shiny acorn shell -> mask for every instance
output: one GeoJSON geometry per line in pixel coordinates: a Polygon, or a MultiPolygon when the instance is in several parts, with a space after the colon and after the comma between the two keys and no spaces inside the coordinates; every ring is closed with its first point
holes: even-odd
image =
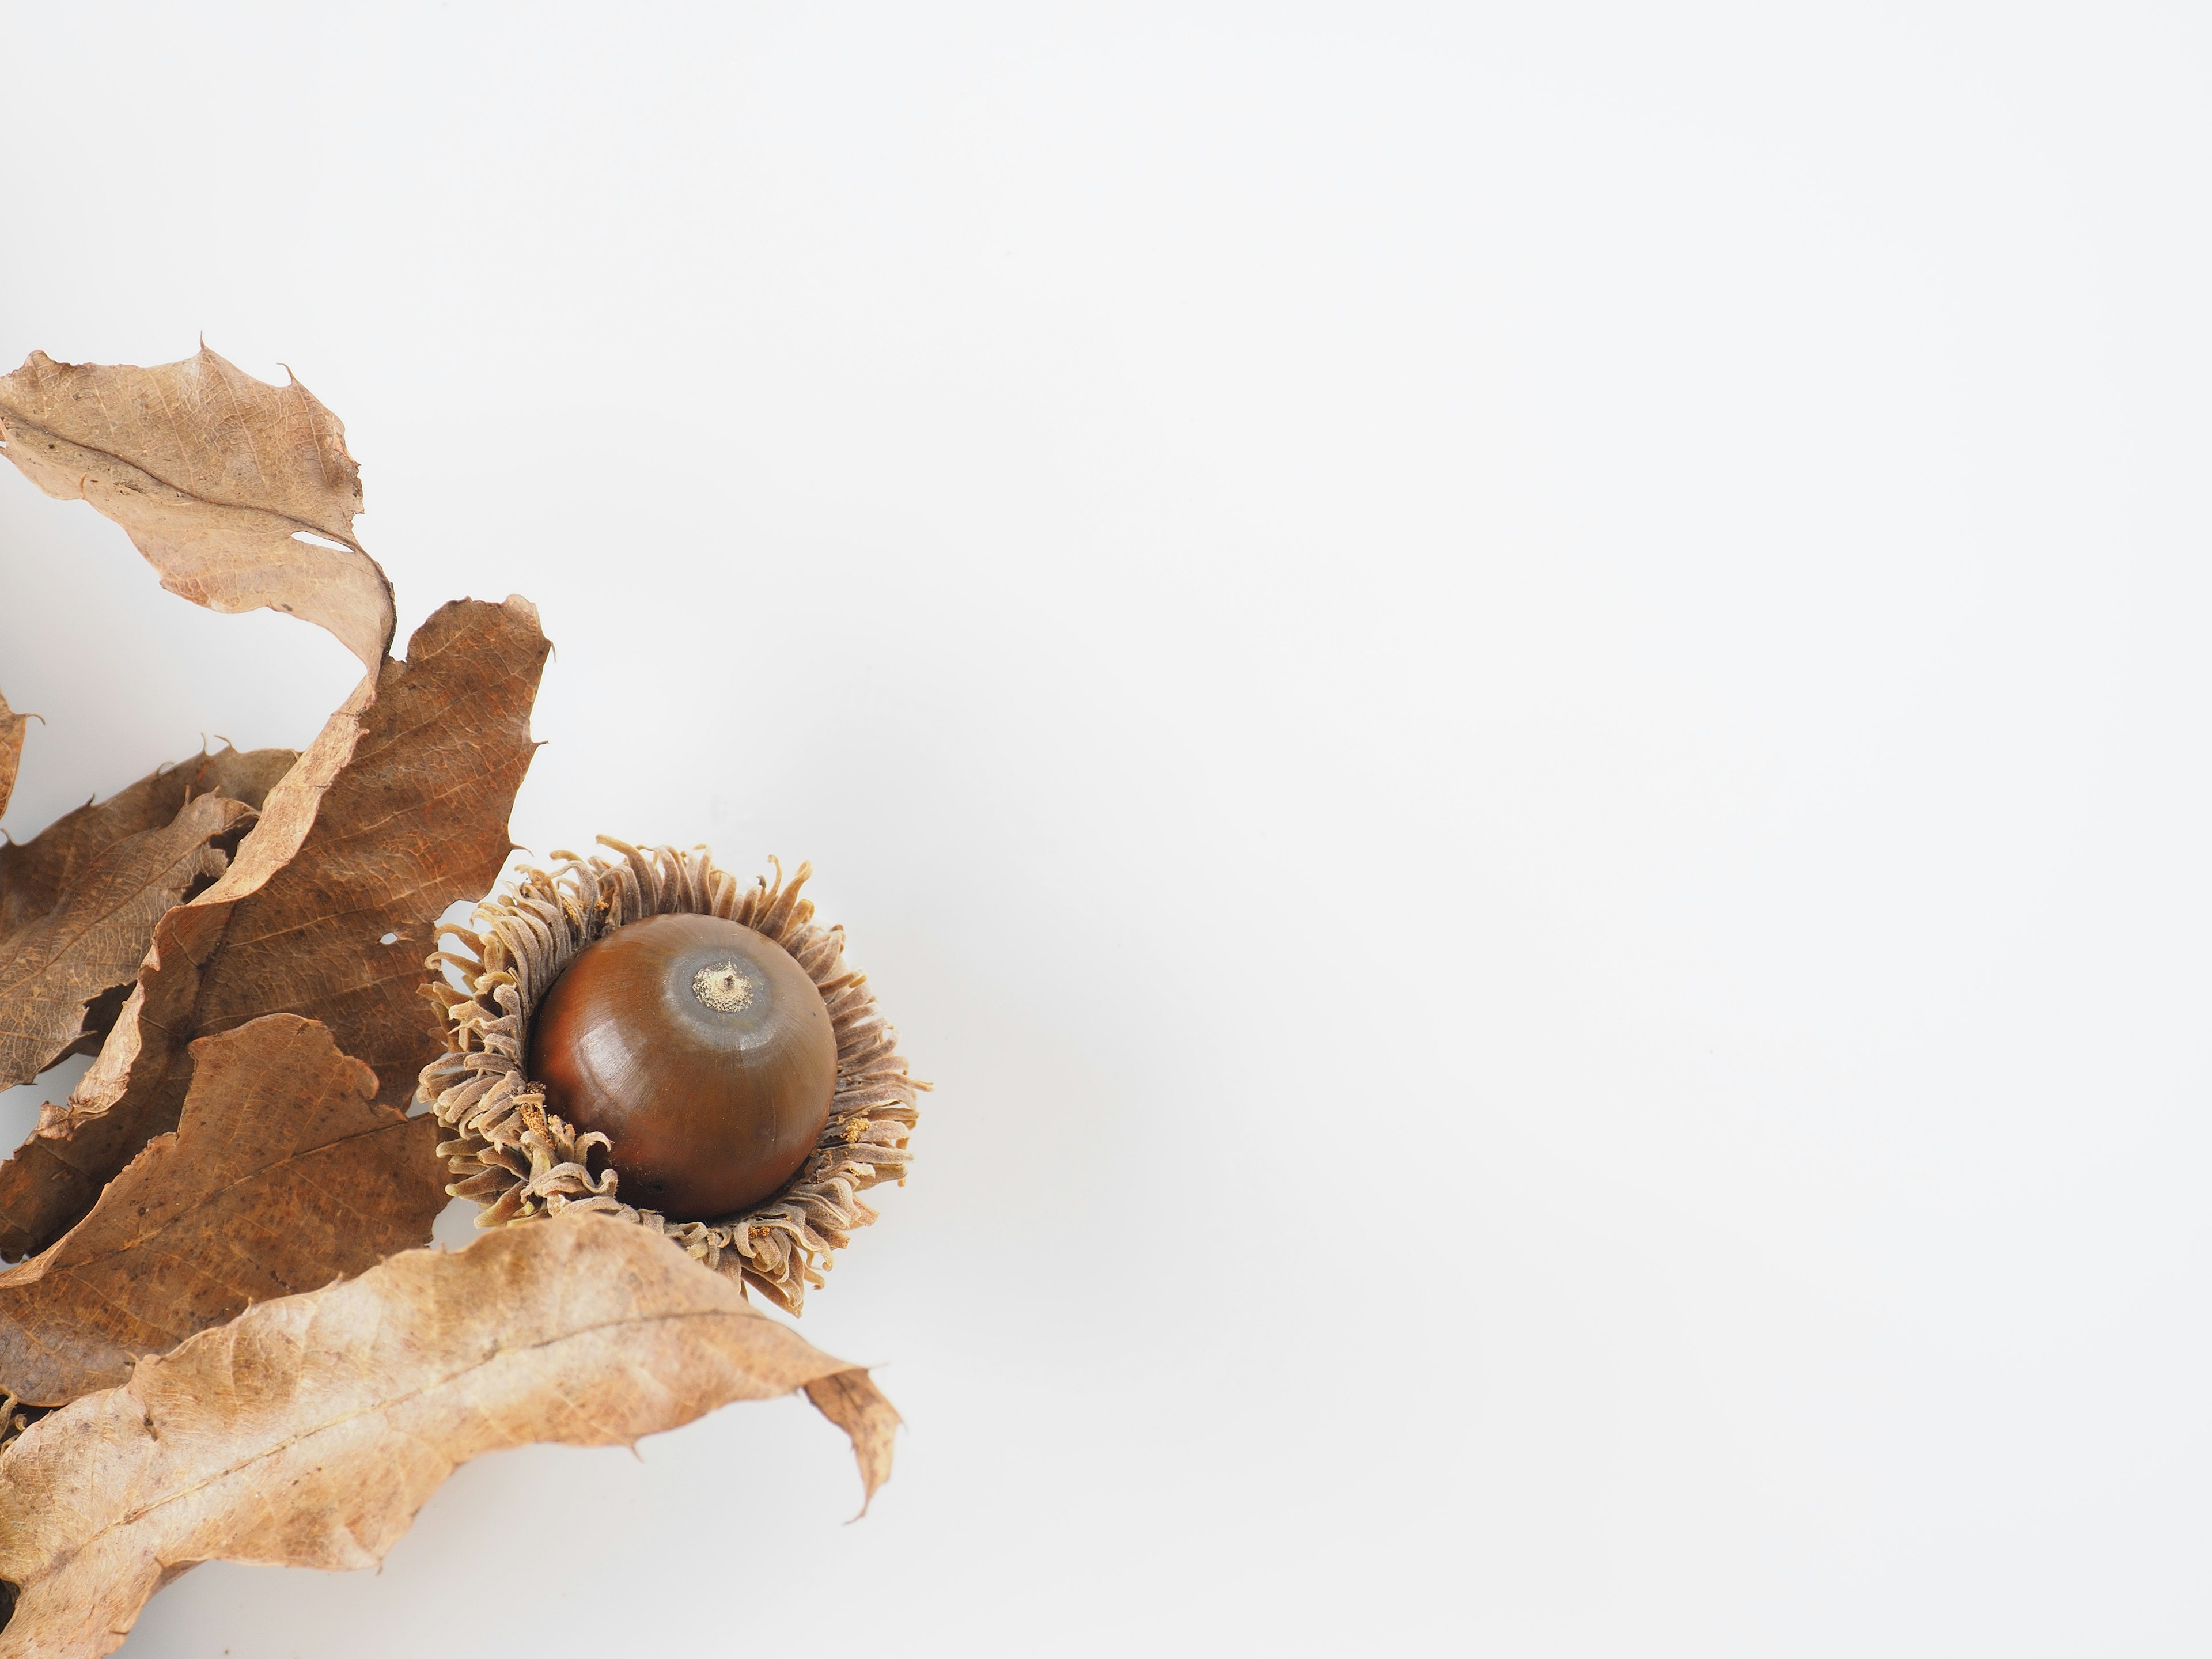
{"type": "Polygon", "coordinates": [[[783,949],[736,922],[709,915],[666,915],[637,921],[584,949],[550,989],[532,1023],[526,1069],[543,1091],[546,1107],[580,1130],[605,1133],[623,1196],[676,1219],[702,1220],[763,1203],[797,1175],[827,1121],[837,1075],[836,1045],[826,1006],[811,981],[783,949]]]}

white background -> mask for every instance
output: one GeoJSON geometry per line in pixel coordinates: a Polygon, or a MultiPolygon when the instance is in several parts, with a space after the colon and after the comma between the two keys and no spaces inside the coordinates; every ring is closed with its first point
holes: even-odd
{"type": "MultiPolygon", "coordinates": [[[[916,1173],[809,1306],[805,1334],[878,1374],[908,1419],[896,1476],[863,1523],[841,1437],[796,1401],[734,1408],[629,1452],[533,1449],[464,1468],[374,1576],[207,1566],[156,1599],[128,1652],[162,1656],[674,1653],[2186,1654],[2212,1644],[2212,1276],[2207,438],[2212,438],[2212,30],[2189,6],[923,6],[67,8],[4,0],[0,357],[162,362],[208,342],[257,374],[286,362],[346,421],[405,631],[448,597],[529,594],[556,641],[514,833],[539,853],[598,832],[712,844],[739,870],[805,855],[928,1078],[916,1173]]],[[[18,836],[217,734],[303,744],[355,678],[339,646],[285,618],[214,617],[165,595],[114,527],[0,475],[0,689],[40,714],[6,827],[18,836]]]]}

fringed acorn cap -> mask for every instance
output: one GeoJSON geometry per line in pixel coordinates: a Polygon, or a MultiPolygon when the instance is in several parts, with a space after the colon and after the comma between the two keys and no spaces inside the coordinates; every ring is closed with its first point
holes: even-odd
{"type": "MultiPolygon", "coordinates": [[[[842,928],[819,927],[800,891],[811,866],[744,887],[702,850],[641,849],[601,836],[617,858],[556,851],[556,871],[526,869],[476,909],[474,929],[441,929],[458,946],[428,959],[436,977],[424,988],[447,1014],[446,1052],[422,1070],[417,1096],[454,1136],[437,1147],[455,1177],[447,1191],[483,1205],[478,1226],[517,1224],[568,1211],[610,1212],[667,1234],[702,1262],[754,1286],[793,1313],[854,1230],[878,1218],[859,1193],[907,1174],[918,1089],[862,975],[844,966],[842,928]],[[533,1027],[556,982],[585,951],[635,922],[667,916],[712,917],[735,923],[788,955],[818,994],[835,1037],[834,1084],[826,1115],[795,1174],[765,1199],[705,1219],[678,1219],[631,1204],[618,1194],[620,1151],[607,1133],[581,1130],[547,1107],[547,1079],[530,1076],[533,1027]]],[[[740,1009],[749,996],[736,957],[697,973],[696,995],[709,1009],[740,1009]]]]}

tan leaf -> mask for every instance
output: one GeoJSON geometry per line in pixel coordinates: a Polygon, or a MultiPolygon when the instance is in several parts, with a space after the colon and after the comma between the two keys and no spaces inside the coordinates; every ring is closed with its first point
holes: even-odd
{"type": "MultiPolygon", "coordinates": [[[[344,1570],[374,1565],[454,1468],[483,1454],[539,1440],[582,1445],[630,1444],[736,1400],[768,1398],[857,1373],[745,1304],[738,1287],[647,1230],[609,1218],[580,1215],[490,1233],[461,1253],[406,1251],[353,1280],[265,1304],[139,1366],[126,1385],[85,1397],[32,1426],[0,1460],[0,1574],[21,1588],[14,1615],[0,1636],[0,1659],[91,1659],[118,1645],[160,1583],[198,1562],[216,1559],[344,1570]]],[[[864,1380],[821,1390],[834,1399],[873,1395],[864,1380]]]]}
{"type": "Polygon", "coordinates": [[[548,646],[528,601],[513,598],[502,604],[463,600],[443,606],[414,635],[406,663],[389,662],[358,690],[266,798],[259,819],[219,882],[158,922],[152,951],[105,1045],[64,1110],[56,1111],[0,1170],[0,1253],[15,1255],[46,1248],[88,1210],[100,1190],[151,1138],[176,1127],[191,1075],[190,1041],[273,1012],[294,1012],[325,1024],[341,1048],[376,1071],[382,1102],[404,1109],[421,1068],[441,1048],[436,1012],[418,990],[435,920],[451,903],[484,893],[509,852],[507,815],[532,750],[528,717],[548,646]]]}
{"type": "Polygon", "coordinates": [[[0,444],[24,476],[52,497],[84,500],[123,527],[172,592],[221,612],[272,608],[317,623],[334,634],[374,671],[392,642],[395,618],[389,581],[353,536],[352,520],[362,508],[358,467],[344,447],[343,422],[294,379],[281,388],[253,379],[204,346],[194,358],[155,368],[62,364],[35,350],[18,371],[0,379],[0,444]]]}
{"type": "Polygon", "coordinates": [[[3,696],[0,696],[0,812],[4,812],[17,776],[26,728],[29,716],[13,714],[3,696]]]}
{"type": "Polygon", "coordinates": [[[377,1080],[368,1067],[340,1053],[325,1027],[293,1015],[272,1015],[193,1044],[193,1077],[177,1133],[156,1138],[106,1187],[88,1217],[39,1257],[0,1277],[0,1387],[30,1404],[53,1405],[126,1381],[138,1356],[166,1352],[194,1333],[228,1320],[252,1304],[318,1288],[428,1239],[446,1200],[434,1118],[410,1118],[374,1100],[377,1080]]]}
{"type": "Polygon", "coordinates": [[[863,1516],[876,1491],[889,1479],[892,1465],[894,1434],[902,1419],[865,1370],[854,1369],[834,1373],[806,1384],[806,1393],[816,1407],[847,1433],[853,1444],[864,1485],[863,1516]]]}
{"type": "Polygon", "coordinates": [[[0,939],[0,1088],[28,1082],[73,1046],[82,1034],[88,1009],[105,991],[129,982],[138,969],[159,921],[197,880],[220,874],[228,860],[218,842],[252,814],[247,806],[219,795],[206,795],[187,803],[167,828],[129,836],[92,855],[49,911],[0,939]]]}

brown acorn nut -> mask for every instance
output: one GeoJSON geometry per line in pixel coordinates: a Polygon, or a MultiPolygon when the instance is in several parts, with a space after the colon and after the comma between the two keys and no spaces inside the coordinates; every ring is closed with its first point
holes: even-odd
{"type": "MultiPolygon", "coordinates": [[[[921,1080],[913,1078],[865,976],[844,962],[842,928],[821,923],[802,891],[811,866],[741,884],[703,849],[641,848],[602,836],[612,856],[555,852],[555,871],[525,867],[477,907],[471,927],[447,926],[423,990],[445,1012],[446,1050],[422,1069],[416,1094],[452,1136],[437,1148],[453,1177],[447,1192],[479,1204],[478,1226],[515,1225],[576,1212],[617,1215],[667,1236],[709,1268],[738,1279],[794,1314],[855,1231],[878,1218],[861,1194],[878,1184],[905,1182],[921,1080]],[[674,994],[678,1020],[704,1020],[689,1007],[739,1014],[766,994],[769,963],[794,966],[827,1017],[835,1068],[825,1118],[799,1064],[737,1067],[762,1121],[782,1126],[787,1101],[806,1106],[816,1132],[795,1170],[764,1196],[714,1212],[700,1195],[646,1189],[651,1179],[671,1180],[670,1158],[642,1143],[633,1150],[631,1127],[590,1128],[574,1121],[577,1077],[547,1080],[538,1068],[556,1046],[578,1052],[576,1069],[652,1105],[638,1120],[641,1143],[659,1131],[648,1119],[664,1115],[690,1123],[675,1139],[717,1146],[736,1164],[745,1144],[760,1150],[762,1182],[775,1162],[747,1132],[783,1148],[781,1128],[727,1133],[730,1121],[699,1107],[691,1087],[661,1088],[650,1070],[669,1058],[620,1034],[634,1011],[621,1006],[615,1018],[574,1016],[572,1039],[547,1036],[548,1023],[569,1024],[555,1000],[586,1000],[597,972],[571,981],[571,974],[627,936],[650,941],[660,920],[732,926],[696,963],[663,964],[659,995],[674,994]],[[706,1212],[677,1213],[678,1200],[700,1202],[706,1212]],[[629,1060],[600,1061],[600,1042],[629,1060]]],[[[794,988],[783,1008],[812,1007],[794,988]]]]}
{"type": "Polygon", "coordinates": [[[836,1041],[821,994],[787,951],[744,926],[714,915],[664,915],[637,921],[583,950],[550,989],[532,1023],[527,1072],[543,1087],[546,1106],[580,1130],[607,1134],[624,1197],[678,1219],[704,1219],[749,1207],[770,1197],[795,1175],[816,1145],[829,1115],[837,1070],[836,1041]]]}

